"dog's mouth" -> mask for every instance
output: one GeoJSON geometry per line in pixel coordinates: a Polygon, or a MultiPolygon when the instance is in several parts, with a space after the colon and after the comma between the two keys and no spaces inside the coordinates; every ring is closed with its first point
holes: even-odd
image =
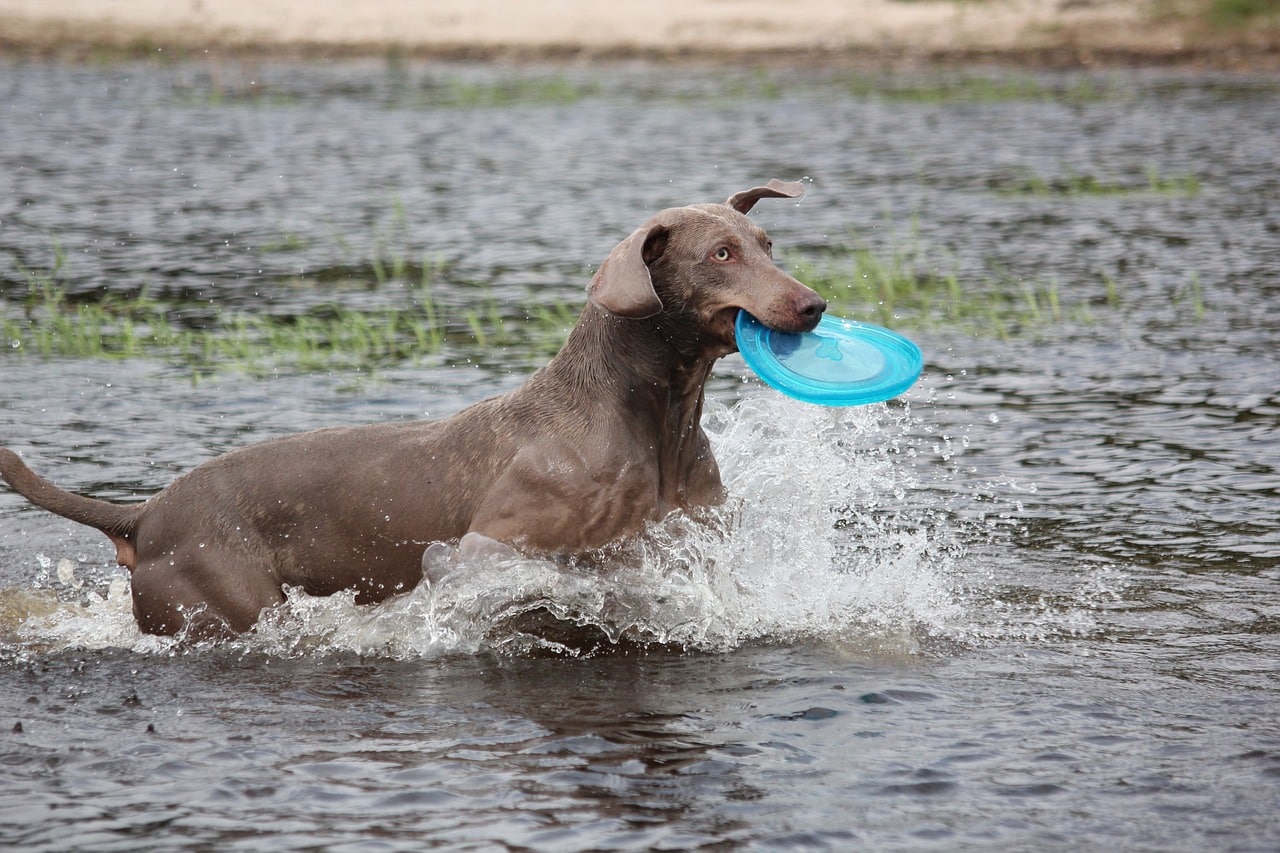
{"type": "Polygon", "coordinates": [[[729,307],[718,310],[713,316],[712,320],[707,324],[710,335],[717,343],[726,348],[723,354],[728,354],[737,351],[736,333],[735,324],[740,309],[736,307],[729,307]]]}
{"type": "Polygon", "coordinates": [[[707,325],[708,332],[715,342],[723,347],[723,355],[738,351],[736,336],[736,321],[740,311],[747,311],[764,325],[773,330],[794,333],[802,333],[812,331],[821,319],[822,311],[806,314],[796,314],[781,321],[775,316],[763,311],[763,316],[757,315],[745,308],[730,306],[717,311],[707,325]]]}
{"type": "Polygon", "coordinates": [[[756,316],[758,320],[772,330],[793,333],[804,333],[812,331],[818,324],[826,307],[824,301],[821,308],[817,308],[807,313],[793,315],[785,321],[779,321],[775,318],[767,315],[762,317],[756,316]]]}

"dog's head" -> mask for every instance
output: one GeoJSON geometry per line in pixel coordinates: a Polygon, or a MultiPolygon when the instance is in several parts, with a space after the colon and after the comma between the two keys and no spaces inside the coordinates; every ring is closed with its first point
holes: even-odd
{"type": "Polygon", "coordinates": [[[810,331],[818,323],[827,304],[819,295],[778,268],[772,260],[772,244],[766,233],[745,216],[761,198],[797,198],[804,194],[803,184],[776,181],[734,194],[723,204],[701,204],[661,211],[615,247],[587,287],[590,302],[616,316],[639,320],[653,318],[678,348],[715,358],[736,351],[734,324],[739,309],[746,310],[771,329],[792,332],[810,331]]]}

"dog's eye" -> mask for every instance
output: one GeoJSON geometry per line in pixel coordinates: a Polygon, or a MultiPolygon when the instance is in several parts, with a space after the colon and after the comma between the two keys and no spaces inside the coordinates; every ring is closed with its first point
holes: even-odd
{"type": "Polygon", "coordinates": [[[732,254],[729,248],[723,246],[716,250],[713,256],[715,260],[723,262],[730,260],[732,254]]]}

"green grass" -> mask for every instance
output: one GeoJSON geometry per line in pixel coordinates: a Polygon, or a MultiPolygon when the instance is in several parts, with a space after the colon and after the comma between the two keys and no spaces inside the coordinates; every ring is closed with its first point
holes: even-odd
{"type": "Polygon", "coordinates": [[[1053,76],[1008,70],[997,72],[938,70],[898,74],[838,71],[804,75],[766,68],[720,70],[688,78],[653,75],[588,75],[556,70],[512,67],[487,74],[445,69],[420,74],[402,59],[391,57],[384,80],[362,78],[344,83],[333,82],[313,91],[274,77],[269,70],[232,62],[195,66],[205,72],[180,75],[172,86],[177,103],[189,106],[290,108],[315,99],[352,97],[377,100],[390,108],[425,109],[468,109],[567,106],[593,99],[650,104],[678,104],[693,108],[747,102],[772,101],[788,95],[869,98],[922,104],[1032,102],[1086,103],[1125,97],[1131,86],[1120,79],[1091,75],[1053,76]]]}
{"type": "Polygon", "coordinates": [[[925,104],[960,103],[999,103],[1025,101],[1084,103],[1115,99],[1121,94],[1117,85],[1089,77],[1076,77],[1065,85],[1051,83],[1050,79],[1026,73],[1008,72],[996,75],[930,73],[893,78],[868,74],[856,74],[845,79],[841,87],[846,93],[859,97],[876,97],[881,99],[925,104]]]}
{"type": "Polygon", "coordinates": [[[1236,31],[1249,28],[1268,28],[1280,25],[1280,0],[1154,0],[1152,8],[1156,17],[1175,18],[1202,22],[1217,31],[1236,31]]]}
{"type": "Polygon", "coordinates": [[[432,74],[414,82],[404,67],[389,62],[388,74],[396,83],[384,89],[365,79],[347,85],[334,84],[318,92],[290,91],[288,82],[276,85],[257,67],[251,77],[241,65],[213,63],[208,73],[179,78],[172,86],[176,102],[187,107],[238,107],[291,108],[314,98],[341,97],[376,98],[393,107],[422,108],[499,108],[521,106],[552,106],[573,104],[603,94],[604,86],[596,79],[578,78],[562,73],[515,71],[493,75],[475,76],[454,73],[432,74]]]}
{"type": "MultiPolygon", "coordinates": [[[[578,301],[504,305],[482,284],[451,281],[444,300],[435,290],[445,271],[441,263],[410,264],[394,259],[370,264],[368,289],[401,290],[383,307],[363,311],[345,307],[329,281],[294,282],[330,296],[328,300],[285,316],[235,304],[211,313],[209,303],[156,298],[148,293],[68,295],[59,251],[51,271],[25,271],[25,296],[0,300],[0,343],[9,358],[153,359],[184,367],[196,377],[229,370],[261,375],[279,371],[375,371],[381,367],[426,360],[438,363],[481,361],[523,369],[537,365],[559,349],[582,307],[578,301]]],[[[1122,283],[1104,274],[1094,287],[1073,286],[1069,292],[1093,294],[1069,302],[1055,283],[995,275],[974,282],[936,264],[913,240],[884,252],[852,244],[822,253],[787,257],[783,265],[829,300],[831,313],[910,331],[953,329],[978,336],[1002,338],[1035,335],[1059,323],[1093,324],[1096,311],[1114,313],[1123,309],[1122,283]]],[[[1206,311],[1199,280],[1194,276],[1174,298],[1175,308],[1201,319],[1206,311]]]]}
{"type": "Polygon", "coordinates": [[[182,322],[183,312],[196,307],[207,313],[207,304],[156,299],[144,291],[127,297],[112,292],[93,300],[71,299],[60,276],[60,262],[49,272],[26,271],[26,296],[18,302],[0,300],[0,340],[9,356],[100,358],[154,358],[185,366],[198,376],[229,368],[259,374],[282,368],[304,371],[362,368],[367,369],[429,357],[462,357],[490,347],[518,347],[520,352],[541,357],[558,350],[578,310],[565,303],[522,308],[519,317],[504,314],[496,298],[484,291],[466,308],[448,310],[432,293],[434,265],[424,263],[422,278],[411,288],[407,304],[366,311],[350,309],[328,302],[296,315],[279,315],[235,307],[218,312],[215,320],[195,328],[182,322]]]}
{"type": "Polygon", "coordinates": [[[1071,174],[1049,180],[1031,172],[1008,180],[993,182],[992,187],[1000,194],[1012,196],[1048,197],[1124,196],[1129,195],[1195,196],[1201,191],[1200,180],[1193,175],[1163,175],[1153,165],[1146,169],[1143,181],[1115,182],[1091,175],[1071,174]]]}
{"type": "MultiPolygon", "coordinates": [[[[982,281],[961,281],[957,273],[931,265],[919,249],[905,247],[880,255],[866,248],[851,247],[836,251],[815,260],[789,259],[794,275],[828,299],[830,313],[860,319],[888,327],[917,331],[956,329],[972,335],[1005,339],[1038,333],[1053,325],[1067,322],[1086,324],[1094,322],[1094,302],[1065,303],[1055,282],[1030,282],[1023,279],[992,277],[982,281]]],[[[1109,290],[1103,305],[1112,310],[1120,308],[1119,290],[1109,290]]]]}
{"type": "Polygon", "coordinates": [[[1246,27],[1262,22],[1276,23],[1280,16],[1280,0],[1208,0],[1202,14],[1214,26],[1223,29],[1246,27]]]}
{"type": "Polygon", "coordinates": [[[452,77],[444,82],[425,89],[420,96],[421,105],[480,108],[505,107],[521,105],[563,105],[572,104],[600,94],[602,89],[598,82],[572,80],[562,75],[544,76],[504,76],[498,79],[482,82],[471,82],[452,77]]]}

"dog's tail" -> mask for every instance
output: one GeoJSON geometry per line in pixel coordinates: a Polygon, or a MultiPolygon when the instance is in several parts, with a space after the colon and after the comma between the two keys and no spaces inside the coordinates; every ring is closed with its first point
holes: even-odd
{"type": "Polygon", "coordinates": [[[134,539],[142,508],[142,504],[120,505],[75,494],[62,489],[37,475],[11,450],[0,448],[0,477],[32,503],[47,510],[81,524],[95,528],[106,534],[117,545],[117,562],[132,569],[137,565],[134,539]]]}

